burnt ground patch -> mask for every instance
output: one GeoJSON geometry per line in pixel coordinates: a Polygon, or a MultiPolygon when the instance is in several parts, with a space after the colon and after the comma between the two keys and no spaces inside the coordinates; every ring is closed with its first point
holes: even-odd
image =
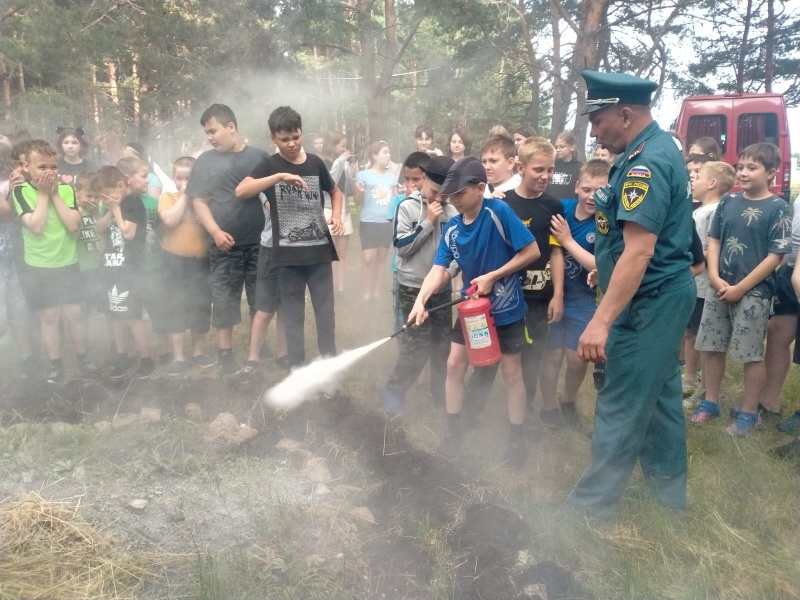
{"type": "Polygon", "coordinates": [[[209,421],[219,412],[230,412],[259,429],[260,435],[245,446],[232,452],[276,456],[275,443],[285,437],[302,441],[310,452],[327,456],[335,481],[362,487],[358,503],[370,509],[377,522],[359,532],[362,552],[370,568],[369,597],[393,599],[428,598],[432,586],[445,583],[452,597],[478,600],[534,597],[539,584],[545,584],[548,599],[586,597],[577,587],[570,572],[555,563],[519,564],[519,554],[531,546],[532,533],[519,514],[513,511],[490,484],[480,481],[458,463],[417,449],[408,439],[402,420],[388,420],[383,413],[365,408],[343,394],[303,404],[293,412],[278,414],[264,408],[258,399],[263,387],[209,377],[202,379],[164,379],[124,381],[72,381],[59,387],[31,381],[14,382],[0,387],[0,423],[8,425],[21,420],[83,422],[110,418],[119,413],[134,413],[144,406],[160,408],[165,415],[184,416],[184,405],[190,402],[200,405],[209,421]],[[342,451],[352,457],[359,473],[337,458],[342,451]]]}

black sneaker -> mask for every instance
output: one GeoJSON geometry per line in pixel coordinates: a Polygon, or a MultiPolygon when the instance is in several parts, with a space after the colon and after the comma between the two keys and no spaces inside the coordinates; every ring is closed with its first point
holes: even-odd
{"type": "Polygon", "coordinates": [[[124,376],[132,366],[132,359],[126,354],[118,355],[118,356],[114,365],[112,366],[110,375],[112,379],[118,379],[124,376]]]}
{"type": "Polygon", "coordinates": [[[136,376],[140,379],[145,379],[150,377],[156,371],[156,367],[153,360],[150,358],[142,358],[140,360],[139,367],[136,372],[136,376]]]}
{"type": "Polygon", "coordinates": [[[196,356],[192,359],[195,366],[199,367],[204,369],[212,367],[215,363],[211,358],[203,354],[201,354],[196,356]]]}
{"type": "Polygon", "coordinates": [[[561,415],[565,426],[570,429],[576,430],[580,430],[581,426],[580,417],[577,412],[575,403],[571,402],[560,403],[561,415]]]}
{"type": "Polygon", "coordinates": [[[220,371],[222,375],[232,375],[237,373],[240,369],[239,365],[231,349],[226,350],[220,350],[218,360],[220,371]]]}
{"type": "Polygon", "coordinates": [[[36,358],[33,354],[21,358],[21,374],[23,378],[33,377],[36,376],[38,370],[38,366],[36,358]]]}
{"type": "Polygon", "coordinates": [[[186,373],[186,366],[184,361],[180,360],[174,360],[170,365],[168,371],[168,375],[174,377],[180,376],[186,373]]]}
{"type": "Polygon", "coordinates": [[[526,455],[524,442],[521,439],[513,441],[510,440],[506,451],[504,455],[504,462],[506,466],[512,469],[518,469],[523,467],[525,463],[526,455]]]}
{"type": "Polygon", "coordinates": [[[55,384],[62,383],[65,378],[65,373],[63,368],[59,367],[51,366],[46,376],[47,383],[55,384]]]}
{"type": "Polygon", "coordinates": [[[274,364],[280,369],[285,371],[289,371],[290,369],[288,361],[288,355],[282,355],[284,356],[278,357],[274,360],[274,364]]]}
{"type": "Polygon", "coordinates": [[[255,375],[259,367],[259,361],[247,360],[237,374],[245,381],[252,379],[255,375]]]}
{"type": "Polygon", "coordinates": [[[768,451],[771,456],[781,459],[800,460],[800,438],[796,438],[788,443],[772,449],[768,451]]]}
{"type": "Polygon", "coordinates": [[[565,423],[559,408],[546,410],[542,409],[539,414],[540,420],[548,427],[561,428],[565,428],[565,423]]]}

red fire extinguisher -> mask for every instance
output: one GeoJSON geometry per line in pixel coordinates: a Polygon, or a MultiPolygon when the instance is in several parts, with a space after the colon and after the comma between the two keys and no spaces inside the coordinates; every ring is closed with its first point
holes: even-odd
{"type": "MultiPolygon", "coordinates": [[[[492,365],[501,361],[501,352],[494,320],[491,314],[491,304],[489,299],[484,296],[477,299],[471,299],[460,303],[457,308],[469,361],[472,366],[479,367],[492,365]]],[[[472,285],[467,291],[467,295],[474,293],[478,287],[472,285]]]]}

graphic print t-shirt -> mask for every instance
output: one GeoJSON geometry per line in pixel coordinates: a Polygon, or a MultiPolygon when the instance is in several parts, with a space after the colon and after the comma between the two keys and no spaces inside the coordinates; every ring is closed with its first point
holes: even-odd
{"type": "Polygon", "coordinates": [[[296,266],[317,264],[338,260],[326,222],[323,210],[323,193],[332,191],[335,185],[324,162],[316,155],[308,154],[303,164],[294,164],[276,154],[261,161],[250,174],[255,180],[280,173],[290,173],[302,177],[308,186],[308,190],[284,183],[279,183],[265,191],[269,204],[272,229],[272,263],[276,266],[296,266]]]}
{"type": "Polygon", "coordinates": [[[577,194],[575,190],[575,184],[578,179],[580,170],[582,163],[577,160],[566,161],[556,158],[554,171],[552,180],[546,191],[547,194],[557,199],[577,199],[577,194]]]}
{"type": "Polygon", "coordinates": [[[377,223],[386,223],[386,215],[397,188],[397,178],[391,171],[380,175],[370,170],[358,172],[357,179],[365,188],[360,216],[360,222],[377,223]]]}
{"type": "MultiPolygon", "coordinates": [[[[564,302],[571,305],[579,304],[596,305],[597,293],[595,289],[588,286],[587,280],[589,272],[565,249],[564,254],[565,261],[564,302]]],[[[594,215],[582,220],[578,218],[576,213],[578,204],[578,200],[562,200],[565,217],[569,227],[571,235],[577,244],[590,253],[594,254],[594,246],[596,235],[596,221],[594,215]]]]}
{"type": "Polygon", "coordinates": [[[136,269],[141,266],[145,248],[147,218],[141,195],[137,194],[130,194],[123,199],[120,206],[121,213],[124,220],[136,223],[137,227],[134,238],[128,241],[124,238],[116,222],[112,219],[107,231],[107,240],[103,255],[103,267],[108,268],[117,268],[136,269]]]}

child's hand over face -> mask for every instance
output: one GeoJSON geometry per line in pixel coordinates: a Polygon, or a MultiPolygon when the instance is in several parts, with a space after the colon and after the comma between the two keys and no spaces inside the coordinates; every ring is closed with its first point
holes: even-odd
{"type": "Polygon", "coordinates": [[[442,205],[439,201],[434,201],[427,204],[427,220],[434,224],[438,221],[439,217],[444,213],[442,205]]]}
{"type": "Polygon", "coordinates": [[[83,210],[91,212],[95,211],[98,207],[99,203],[97,198],[93,196],[89,195],[83,195],[78,198],[77,203],[79,208],[83,210]]]}
{"type": "Polygon", "coordinates": [[[104,194],[101,194],[102,199],[102,203],[110,210],[116,207],[119,207],[121,203],[121,198],[108,195],[104,194]]]}

